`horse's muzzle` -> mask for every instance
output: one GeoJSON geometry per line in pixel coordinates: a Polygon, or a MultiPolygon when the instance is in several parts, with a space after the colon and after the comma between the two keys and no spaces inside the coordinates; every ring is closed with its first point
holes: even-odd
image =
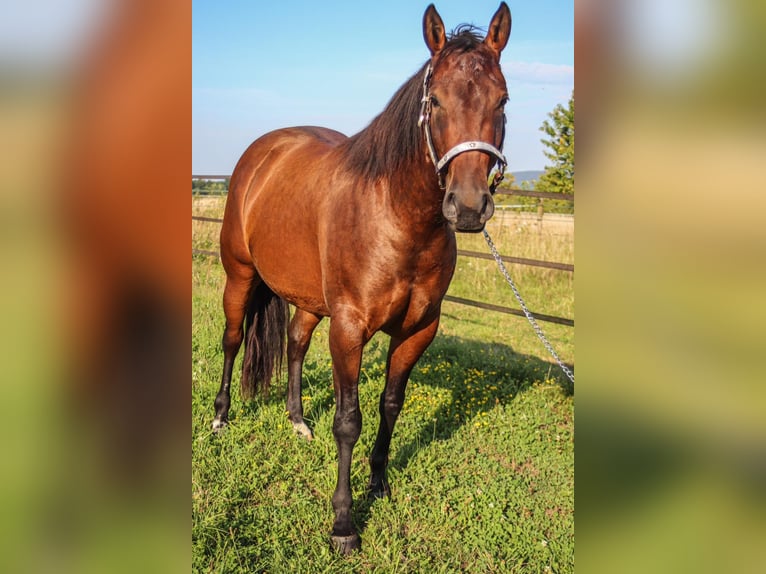
{"type": "Polygon", "coordinates": [[[483,230],[486,222],[491,218],[494,212],[494,201],[489,191],[483,191],[471,193],[465,193],[449,191],[445,195],[443,203],[443,214],[452,229],[461,232],[479,232],[483,230]]]}

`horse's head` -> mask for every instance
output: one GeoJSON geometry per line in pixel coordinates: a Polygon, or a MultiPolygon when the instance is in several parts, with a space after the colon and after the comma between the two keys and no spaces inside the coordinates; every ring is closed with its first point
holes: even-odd
{"type": "Polygon", "coordinates": [[[503,142],[505,121],[504,106],[508,98],[506,83],[499,64],[499,57],[509,38],[511,27],[511,15],[508,7],[503,1],[491,21],[483,41],[469,29],[457,30],[448,41],[442,20],[433,5],[428,6],[423,19],[423,30],[425,41],[432,55],[424,80],[422,121],[430,154],[445,192],[442,209],[444,216],[456,231],[480,232],[494,213],[494,205],[488,182],[488,175],[496,163],[504,171],[505,160],[500,150],[503,142]]]}

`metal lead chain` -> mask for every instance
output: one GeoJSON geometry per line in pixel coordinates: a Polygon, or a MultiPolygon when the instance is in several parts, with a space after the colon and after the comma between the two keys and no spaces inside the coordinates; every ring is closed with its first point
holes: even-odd
{"type": "Polygon", "coordinates": [[[483,234],[491,252],[498,265],[501,272],[510,286],[520,305],[523,312],[541,341],[567,377],[574,385],[574,375],[570,369],[563,363],[549,342],[533,316],[526,306],[519,292],[509,274],[488,232],[484,229],[483,234]]]}

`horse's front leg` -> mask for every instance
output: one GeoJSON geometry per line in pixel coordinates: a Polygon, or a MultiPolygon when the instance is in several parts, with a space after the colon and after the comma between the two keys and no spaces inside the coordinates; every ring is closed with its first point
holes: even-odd
{"type": "Polygon", "coordinates": [[[333,428],[333,432],[338,452],[338,474],[337,485],[332,500],[335,516],[331,537],[334,548],[342,554],[349,554],[361,547],[361,539],[352,521],[352,497],[350,483],[350,472],[353,449],[361,433],[362,419],[358,398],[358,380],[360,371],[362,351],[367,339],[362,322],[348,315],[332,317],[329,336],[331,353],[333,362],[333,376],[336,406],[333,428]]]}
{"type": "Polygon", "coordinates": [[[371,456],[371,476],[369,486],[370,497],[380,498],[391,495],[386,476],[388,457],[393,429],[404,402],[406,385],[412,369],[422,354],[432,341],[438,329],[439,319],[438,314],[435,320],[409,337],[402,339],[392,337],[388,352],[386,385],[379,402],[380,424],[375,444],[371,456]]]}

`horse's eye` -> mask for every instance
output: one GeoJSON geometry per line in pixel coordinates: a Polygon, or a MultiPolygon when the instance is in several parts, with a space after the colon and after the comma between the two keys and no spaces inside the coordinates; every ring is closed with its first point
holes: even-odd
{"type": "Polygon", "coordinates": [[[500,109],[504,108],[508,101],[508,97],[506,96],[504,96],[500,101],[498,107],[500,109]]]}
{"type": "Polygon", "coordinates": [[[436,97],[432,95],[431,96],[431,103],[432,107],[440,107],[440,103],[436,97]]]}

